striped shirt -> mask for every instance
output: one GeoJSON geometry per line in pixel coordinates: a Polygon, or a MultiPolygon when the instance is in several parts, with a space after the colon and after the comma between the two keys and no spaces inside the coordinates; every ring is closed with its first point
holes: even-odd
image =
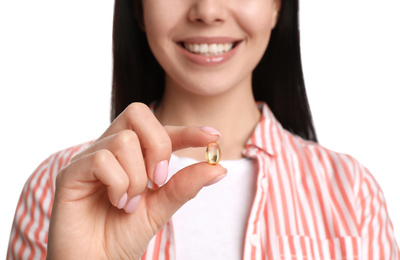
{"type": "MultiPolygon", "coordinates": [[[[306,141],[286,131],[275,118],[266,104],[259,103],[263,115],[242,153],[245,157],[256,159],[258,164],[258,172],[255,196],[248,220],[245,239],[243,243],[243,259],[253,260],[262,259],[400,259],[400,253],[394,237],[393,228],[387,212],[386,205],[381,189],[367,169],[350,156],[331,151],[313,142],[306,141]]],[[[56,153],[43,162],[28,180],[21,195],[16,212],[10,238],[7,259],[45,259],[46,253],[48,229],[55,188],[55,179],[59,170],[69,162],[72,156],[86,148],[89,144],[83,144],[56,153]]],[[[173,231],[173,224],[170,220],[150,242],[141,260],[175,259],[175,245],[173,231]]]]}

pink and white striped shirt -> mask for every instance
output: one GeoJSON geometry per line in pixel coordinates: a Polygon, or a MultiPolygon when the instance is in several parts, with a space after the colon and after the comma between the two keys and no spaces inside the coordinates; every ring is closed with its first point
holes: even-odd
{"type": "MultiPolygon", "coordinates": [[[[248,221],[246,235],[243,245],[243,259],[253,260],[262,259],[400,259],[400,253],[394,237],[393,228],[386,209],[386,205],[381,189],[367,169],[350,156],[333,152],[315,143],[303,140],[283,129],[271,112],[266,104],[260,104],[262,118],[248,142],[243,152],[244,156],[256,159],[258,163],[258,172],[255,196],[248,221]]],[[[56,176],[60,169],[68,163],[72,156],[86,148],[89,144],[83,144],[56,153],[43,162],[28,180],[23,190],[17,208],[10,238],[7,259],[45,259],[46,253],[48,228],[54,193],[56,176]]],[[[172,222],[168,222],[152,240],[141,260],[175,259],[175,248],[172,222]]]]}

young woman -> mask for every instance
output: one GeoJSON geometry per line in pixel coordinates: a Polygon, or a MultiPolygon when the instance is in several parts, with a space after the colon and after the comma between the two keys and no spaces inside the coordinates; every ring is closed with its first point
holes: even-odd
{"type": "Polygon", "coordinates": [[[369,171],[351,157],[330,151],[318,145],[306,97],[300,60],[297,1],[277,0],[192,0],[146,0],[140,1],[116,0],[114,21],[114,67],[112,124],[96,141],[70,148],[53,155],[40,166],[27,183],[17,210],[9,247],[8,258],[131,259],[399,259],[400,255],[381,191],[369,171]],[[213,142],[219,142],[224,160],[215,166],[204,161],[205,146],[213,142]],[[23,210],[28,200],[32,210],[23,210]]]}

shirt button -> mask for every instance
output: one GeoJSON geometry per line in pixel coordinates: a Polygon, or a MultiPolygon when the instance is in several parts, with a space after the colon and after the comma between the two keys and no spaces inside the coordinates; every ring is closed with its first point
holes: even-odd
{"type": "Polygon", "coordinates": [[[250,243],[254,246],[256,246],[258,243],[259,239],[259,235],[257,234],[253,234],[250,239],[250,243]]]}

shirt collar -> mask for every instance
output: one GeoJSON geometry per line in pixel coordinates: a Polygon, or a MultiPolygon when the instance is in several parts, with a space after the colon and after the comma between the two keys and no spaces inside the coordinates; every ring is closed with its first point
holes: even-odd
{"type": "Polygon", "coordinates": [[[281,148],[281,138],[279,138],[282,134],[283,129],[282,127],[273,114],[266,103],[262,102],[258,102],[257,104],[261,112],[261,116],[260,121],[257,125],[247,143],[245,148],[242,153],[246,157],[254,158],[259,151],[266,153],[271,156],[276,155],[281,148]]]}

